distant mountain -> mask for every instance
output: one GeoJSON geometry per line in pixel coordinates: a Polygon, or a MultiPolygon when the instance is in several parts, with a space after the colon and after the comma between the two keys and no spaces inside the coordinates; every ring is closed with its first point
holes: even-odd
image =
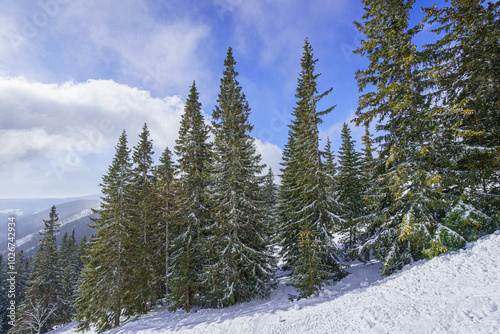
{"type": "MultiPolygon", "coordinates": [[[[34,250],[41,238],[40,233],[44,227],[43,219],[49,219],[49,212],[52,205],[56,205],[59,221],[61,225],[58,237],[59,242],[65,232],[71,235],[73,228],[75,231],[75,236],[78,243],[85,234],[88,238],[95,232],[86,225],[91,223],[89,216],[93,215],[91,209],[99,207],[98,195],[86,197],[88,199],[66,199],[66,201],[57,199],[17,200],[0,200],[0,205],[11,204],[11,210],[16,210],[23,211],[22,215],[18,215],[16,219],[16,244],[18,250],[34,250]],[[44,209],[40,210],[41,205],[45,205],[44,209]],[[31,214],[24,214],[26,212],[31,212],[31,214]]],[[[0,224],[1,228],[0,239],[0,253],[4,253],[7,248],[7,214],[0,224]]]]}
{"type": "Polygon", "coordinates": [[[57,205],[63,203],[84,199],[87,200],[99,200],[101,195],[99,194],[95,194],[87,196],[64,198],[28,198],[16,199],[18,198],[10,199],[0,199],[0,219],[7,216],[14,214],[19,218],[22,216],[28,216],[39,212],[45,210],[53,205],[57,205]]]}

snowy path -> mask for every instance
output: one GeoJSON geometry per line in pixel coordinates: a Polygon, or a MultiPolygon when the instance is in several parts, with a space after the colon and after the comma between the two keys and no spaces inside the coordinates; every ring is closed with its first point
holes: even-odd
{"type": "MultiPolygon", "coordinates": [[[[347,269],[352,273],[336,285],[328,288],[317,297],[290,303],[287,298],[293,290],[282,281],[270,300],[256,301],[220,310],[201,310],[195,313],[159,311],[115,329],[108,333],[158,333],[198,333],[202,334],[233,333],[400,333],[500,333],[500,231],[481,239],[465,250],[452,254],[445,254],[430,261],[418,263],[388,278],[381,279],[378,273],[381,264],[357,265],[347,269]]],[[[51,333],[74,333],[70,325],[51,333]]]]}

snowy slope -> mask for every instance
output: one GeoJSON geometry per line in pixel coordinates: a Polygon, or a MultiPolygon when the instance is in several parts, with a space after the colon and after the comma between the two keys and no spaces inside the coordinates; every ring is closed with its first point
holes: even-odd
{"type": "MultiPolygon", "coordinates": [[[[415,264],[388,278],[381,279],[378,273],[380,264],[358,265],[347,269],[352,273],[335,286],[327,288],[319,296],[291,303],[286,298],[293,290],[283,280],[271,299],[238,305],[222,310],[202,310],[189,314],[182,312],[172,313],[161,309],[137,320],[130,321],[121,327],[107,333],[198,333],[202,334],[231,333],[403,333],[500,333],[500,230],[493,235],[485,237],[472,244],[465,250],[451,254],[445,254],[432,260],[415,264]]],[[[74,323],[51,333],[73,333],[74,323]]]]}

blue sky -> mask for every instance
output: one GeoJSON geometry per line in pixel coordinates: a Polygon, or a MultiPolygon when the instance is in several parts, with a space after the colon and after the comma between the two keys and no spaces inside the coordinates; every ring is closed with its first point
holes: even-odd
{"type": "MultiPolygon", "coordinates": [[[[209,117],[215,104],[227,49],[232,46],[240,82],[252,109],[251,122],[255,125],[253,135],[264,162],[278,172],[281,150],[287,139],[287,127],[295,100],[294,94],[304,39],[308,37],[318,60],[317,71],[323,74],[317,82],[320,92],[333,87],[333,92],[323,100],[321,107],[338,106],[325,118],[321,128],[322,145],[329,135],[335,148],[339,146],[341,123],[351,120],[356,109],[359,94],[354,77],[355,70],[366,67],[367,60],[351,53],[362,39],[352,23],[363,14],[361,1],[335,0],[300,1],[296,0],[267,0],[160,1],[138,0],[107,1],[47,0],[35,1],[2,1],[0,16],[0,182],[0,197],[67,197],[98,193],[98,185],[110,162],[121,130],[126,128],[130,144],[134,145],[142,124],[148,122],[157,154],[167,146],[173,148],[185,99],[192,81],[196,80],[205,114],[209,117]]],[[[363,129],[352,129],[358,142],[363,129]]]]}

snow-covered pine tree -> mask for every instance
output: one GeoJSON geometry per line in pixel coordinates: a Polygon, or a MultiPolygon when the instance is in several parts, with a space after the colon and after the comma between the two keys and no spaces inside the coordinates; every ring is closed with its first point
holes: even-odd
{"type": "Polygon", "coordinates": [[[335,202],[328,190],[331,177],[325,173],[321,159],[322,153],[319,148],[319,134],[318,125],[322,122],[321,116],[331,111],[335,107],[331,107],[324,111],[316,111],[316,104],[321,98],[330,93],[331,89],[317,96],[317,79],[319,75],[314,73],[316,61],[313,57],[312,48],[306,38],[296,93],[297,101],[293,113],[294,117],[290,126],[289,137],[283,153],[282,185],[280,189],[280,242],[282,246],[281,255],[287,263],[287,268],[291,270],[291,281],[299,293],[299,298],[307,297],[317,292],[326,284],[330,284],[342,276],[342,272],[337,255],[337,249],[332,239],[331,233],[335,226],[341,222],[336,212],[335,202]]]}
{"type": "Polygon", "coordinates": [[[334,190],[335,178],[337,167],[335,160],[335,156],[332,151],[331,142],[329,137],[327,137],[327,140],[323,154],[323,166],[324,172],[327,178],[327,183],[330,185],[326,187],[329,195],[333,195],[334,190]]]}
{"type": "Polygon", "coordinates": [[[269,226],[270,236],[271,237],[269,242],[271,245],[275,245],[277,241],[276,234],[278,230],[277,199],[278,201],[278,186],[274,182],[275,177],[271,167],[269,167],[268,172],[265,176],[264,183],[262,189],[262,197],[264,201],[266,214],[268,220],[267,225],[269,226]]]}
{"type": "Polygon", "coordinates": [[[176,180],[176,214],[177,230],[176,237],[172,241],[171,267],[169,277],[169,288],[171,292],[168,297],[173,309],[181,308],[188,311],[198,303],[197,299],[203,290],[202,281],[202,267],[206,264],[205,260],[207,247],[204,243],[206,230],[210,225],[210,207],[208,199],[208,193],[210,176],[211,160],[210,151],[212,146],[208,143],[209,129],[201,112],[201,105],[195,83],[193,82],[184,110],[180,127],[179,136],[176,142],[175,153],[177,157],[176,180]]]}
{"type": "Polygon", "coordinates": [[[154,256],[155,260],[155,273],[161,273],[161,286],[158,290],[165,296],[170,292],[170,281],[169,281],[171,266],[171,240],[178,234],[174,224],[175,204],[174,171],[174,164],[172,160],[172,153],[167,146],[159,159],[160,164],[154,167],[153,175],[155,180],[154,187],[155,190],[152,199],[154,202],[156,221],[159,229],[155,244],[151,246],[155,252],[154,256]]]}
{"type": "Polygon", "coordinates": [[[411,0],[400,1],[363,0],[365,12],[362,23],[355,22],[359,31],[365,35],[362,45],[355,52],[368,57],[370,61],[367,69],[357,71],[356,76],[360,90],[373,85],[376,90],[361,95],[355,123],[368,125],[372,121],[378,120],[377,129],[383,132],[376,140],[380,145],[379,159],[384,162],[384,170],[377,180],[377,190],[381,199],[378,212],[370,227],[371,237],[358,249],[361,253],[370,248],[375,256],[384,261],[383,274],[389,274],[405,265],[423,257],[422,251],[429,247],[437,224],[436,218],[446,205],[446,198],[442,191],[443,179],[442,170],[435,162],[440,159],[436,145],[440,144],[442,138],[428,92],[431,88],[427,80],[425,51],[418,51],[417,46],[412,43],[414,36],[423,28],[420,24],[409,28],[409,14],[415,1],[411,0]]]}
{"type": "Polygon", "coordinates": [[[85,266],[82,272],[76,302],[77,310],[78,330],[88,330],[91,326],[99,332],[119,326],[122,315],[130,317],[131,311],[125,301],[131,299],[126,288],[129,282],[129,264],[127,248],[129,244],[130,206],[131,201],[129,193],[131,173],[130,151],[127,146],[127,137],[124,130],[116,147],[116,152],[112,162],[102,180],[101,186],[102,190],[101,205],[99,209],[94,210],[99,216],[92,219],[96,233],[88,242],[89,249],[84,259],[85,266]]]}
{"type": "MultiPolygon", "coordinates": [[[[361,157],[362,161],[362,182],[364,186],[363,189],[364,216],[360,218],[362,222],[362,227],[358,236],[358,243],[361,244],[365,242],[368,237],[373,234],[372,228],[374,227],[373,221],[376,217],[379,204],[383,197],[379,193],[376,186],[380,168],[385,166],[385,162],[381,159],[375,159],[373,153],[375,150],[374,146],[373,136],[370,132],[369,127],[365,125],[365,134],[361,137],[363,145],[361,149],[362,153],[361,157]]],[[[368,261],[370,257],[371,251],[368,247],[357,247],[350,255],[364,262],[368,261]]]]}
{"type": "Polygon", "coordinates": [[[206,306],[221,307],[249,300],[256,296],[267,296],[272,288],[271,280],[273,276],[273,258],[268,247],[269,234],[264,203],[261,197],[261,185],[264,178],[257,175],[263,170],[260,155],[256,154],[255,140],[249,135],[253,127],[248,121],[250,110],[247,100],[238,82],[232,50],[229,48],[224,64],[225,68],[221,82],[217,103],[213,111],[214,153],[213,184],[211,190],[213,222],[207,242],[211,247],[207,252],[211,264],[204,266],[204,279],[203,283],[206,288],[202,301],[206,306]]]}
{"type": "Polygon", "coordinates": [[[366,200],[369,207],[370,198],[371,194],[370,189],[373,185],[373,181],[377,174],[376,171],[376,165],[375,160],[373,156],[374,149],[373,144],[373,137],[368,126],[365,126],[365,134],[361,138],[363,145],[361,149],[362,154],[361,159],[363,166],[363,181],[365,184],[365,202],[366,200]]]}
{"type": "Polygon", "coordinates": [[[341,132],[342,143],[338,153],[338,172],[335,178],[335,193],[336,199],[340,206],[339,214],[343,220],[342,226],[344,231],[348,232],[347,249],[349,253],[357,241],[357,237],[361,222],[361,219],[365,212],[365,203],[364,198],[365,187],[363,177],[363,168],[361,156],[355,149],[355,140],[352,140],[351,131],[345,122],[341,132]]]}
{"type": "Polygon", "coordinates": [[[163,245],[163,232],[156,220],[156,210],[153,199],[153,148],[152,141],[149,137],[148,125],[144,123],[137,145],[133,148],[132,157],[133,166],[131,172],[131,181],[129,185],[129,192],[132,206],[129,229],[130,237],[128,247],[129,252],[127,261],[129,266],[128,274],[129,274],[127,289],[133,299],[127,302],[136,313],[147,313],[149,307],[155,304],[161,296],[161,291],[162,273],[155,272],[155,264],[163,260],[155,256],[156,246],[163,245]]]}
{"type": "Polygon", "coordinates": [[[58,217],[55,206],[52,206],[49,215],[49,219],[44,221],[44,230],[40,233],[43,237],[40,242],[36,253],[33,260],[33,266],[32,279],[29,281],[25,299],[19,307],[15,325],[10,331],[12,333],[25,333],[33,331],[37,333],[45,333],[53,329],[54,326],[62,322],[62,313],[63,307],[68,301],[64,299],[62,291],[62,271],[60,267],[59,255],[56,238],[59,226],[58,217]]]}
{"type": "Polygon", "coordinates": [[[500,227],[499,213],[500,207],[500,66],[496,60],[500,51],[500,2],[484,4],[483,0],[465,1],[452,0],[450,4],[439,8],[435,6],[423,9],[427,14],[424,23],[433,24],[433,30],[438,36],[438,41],[426,46],[432,68],[429,73],[437,89],[433,90],[436,104],[440,106],[438,111],[444,127],[450,129],[451,143],[442,154],[448,158],[447,168],[452,171],[453,180],[444,191],[455,195],[453,207],[438,228],[429,254],[437,254],[445,250],[454,248],[450,244],[461,245],[486,233],[491,233],[500,227]],[[465,215],[460,217],[459,211],[465,215]],[[482,219],[473,219],[474,216],[482,219]]]}

